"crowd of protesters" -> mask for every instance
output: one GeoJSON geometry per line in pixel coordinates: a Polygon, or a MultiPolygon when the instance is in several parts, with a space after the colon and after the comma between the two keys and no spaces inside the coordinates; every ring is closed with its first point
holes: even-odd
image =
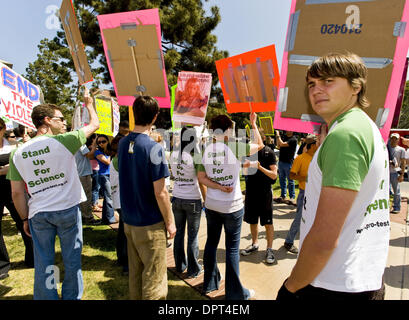
{"type": "MultiPolygon", "coordinates": [[[[361,226],[366,216],[362,215],[374,199],[389,198],[389,180],[395,197],[392,214],[400,211],[399,183],[403,181],[406,163],[405,150],[397,146],[400,136],[395,134],[386,148],[372,122],[359,108],[365,107],[366,69],[356,55],[329,55],[319,59],[308,69],[307,80],[310,101],[314,109],[328,123],[329,133],[323,125],[321,135],[296,134],[290,130],[267,137],[257,126],[257,114],[250,112],[251,136],[247,139],[236,138],[232,120],[226,115],[215,116],[210,122],[211,136],[204,141],[193,127],[184,126],[168,145],[154,127],[159,111],[157,100],[147,96],[136,97],[133,105],[134,129],[130,131],[128,122],[122,122],[119,133],[113,138],[95,133],[100,125],[88,93],[84,94],[84,101],[90,115],[90,124],[80,129],[67,132],[66,123],[59,107],[47,103],[33,108],[32,118],[37,130],[33,132],[21,127],[7,132],[4,121],[0,119],[0,155],[1,217],[5,206],[15,222],[25,244],[25,265],[35,270],[34,299],[58,299],[57,289],[46,285],[47,267],[54,265],[56,234],[60,239],[65,273],[62,291],[62,299],[81,299],[84,286],[81,273],[82,225],[111,224],[119,222],[116,247],[118,262],[129,277],[129,299],[165,300],[168,292],[166,249],[173,238],[173,252],[177,272],[186,272],[188,278],[196,278],[203,273],[203,294],[219,289],[222,276],[217,265],[217,252],[223,228],[226,241],[225,293],[228,300],[246,300],[255,297],[255,288],[247,288],[241,283],[239,268],[240,254],[247,256],[258,250],[258,223],[266,228],[266,250],[264,262],[270,265],[277,262],[272,247],[274,235],[273,218],[273,201],[296,206],[296,215],[283,244],[287,251],[298,255],[298,260],[291,274],[278,293],[278,299],[286,300],[316,297],[337,299],[360,298],[380,299],[384,298],[383,272],[386,262],[388,231],[383,227],[363,240],[352,232],[361,226]],[[203,208],[206,216],[207,234],[202,266],[199,262],[198,236],[203,208]],[[249,224],[252,241],[251,245],[239,251],[242,220],[249,224]],[[272,186],[279,178],[281,196],[273,199],[272,186]],[[357,246],[367,249],[365,262],[355,254],[357,246]],[[244,202],[240,183],[241,174],[245,175],[246,187],[244,202]],[[329,214],[328,207],[337,201],[341,204],[329,214]],[[300,232],[300,248],[294,247],[294,240],[300,232]],[[95,219],[92,212],[102,212],[102,220],[95,219]],[[389,150],[389,168],[384,166],[387,156],[389,150]],[[296,181],[300,193],[295,201],[296,181]],[[362,187],[370,189],[372,193],[361,192],[362,187]],[[336,104],[324,106],[326,102],[335,100],[336,104]],[[356,121],[360,121],[361,131],[357,130],[356,121]],[[340,89],[345,96],[333,94],[340,89]],[[187,229],[187,246],[185,252],[185,234],[187,229]],[[362,267],[368,261],[369,267],[362,267]]],[[[11,262],[0,230],[0,280],[8,276],[11,262]]],[[[378,213],[387,222],[389,210],[379,204],[378,213]]]]}

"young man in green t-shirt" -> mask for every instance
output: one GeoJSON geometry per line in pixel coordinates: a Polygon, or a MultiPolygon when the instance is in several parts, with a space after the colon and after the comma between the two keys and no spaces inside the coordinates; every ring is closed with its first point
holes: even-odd
{"type": "Polygon", "coordinates": [[[93,101],[86,90],[85,101],[90,117],[90,122],[87,126],[75,131],[64,133],[65,128],[63,115],[60,108],[51,104],[44,104],[34,107],[31,115],[33,122],[37,129],[37,135],[10,154],[10,168],[7,177],[11,181],[13,201],[18,212],[24,223],[24,231],[33,238],[35,275],[34,286],[34,300],[58,300],[57,286],[59,275],[59,269],[54,265],[55,251],[55,236],[59,236],[65,271],[64,281],[62,287],[62,298],[72,300],[81,299],[83,291],[83,284],[81,268],[82,234],[82,224],[79,203],[87,199],[82,188],[77,171],[74,155],[85,142],[88,137],[99,128],[99,121],[93,106],[93,101]],[[25,196],[25,187],[31,197],[27,203],[25,196]]]}
{"type": "Polygon", "coordinates": [[[362,109],[369,105],[366,96],[367,69],[361,58],[353,54],[330,54],[317,59],[307,70],[307,82],[309,97],[313,110],[325,120],[329,128],[328,134],[313,157],[309,167],[300,230],[300,250],[297,262],[290,276],[284,283],[278,294],[277,299],[313,299],[317,301],[330,300],[373,299],[384,299],[383,275],[387,260],[389,241],[389,174],[387,150],[379,130],[375,124],[362,109]]]}

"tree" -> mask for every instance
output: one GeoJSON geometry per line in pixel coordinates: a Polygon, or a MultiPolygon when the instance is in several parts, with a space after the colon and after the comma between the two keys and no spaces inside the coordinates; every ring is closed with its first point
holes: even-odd
{"type": "Polygon", "coordinates": [[[409,127],[409,81],[407,81],[405,87],[404,93],[404,97],[401,110],[398,127],[400,129],[408,129],[409,127]]]}
{"type": "Polygon", "coordinates": [[[71,118],[69,115],[75,104],[75,91],[70,84],[72,81],[70,70],[60,63],[63,57],[60,50],[56,47],[54,42],[47,39],[43,39],[38,46],[39,52],[37,59],[26,68],[26,73],[24,77],[31,82],[37,85],[42,89],[44,96],[46,102],[55,104],[63,107],[63,113],[65,117],[71,118]]]}
{"type": "MultiPolygon", "coordinates": [[[[39,52],[35,61],[29,64],[26,70],[25,78],[31,82],[39,86],[42,90],[45,101],[62,107],[62,112],[69,126],[71,125],[72,116],[79,92],[79,88],[73,80],[77,77],[73,69],[74,67],[69,49],[64,47],[59,46],[52,40],[46,38],[42,40],[38,46],[39,52]]],[[[94,69],[93,71],[95,79],[93,87],[97,87],[101,82],[94,69]]]]}
{"type": "MultiPolygon", "coordinates": [[[[159,8],[162,34],[162,46],[169,87],[177,83],[178,71],[194,71],[212,73],[213,79],[212,96],[217,96],[220,103],[220,88],[217,87],[218,79],[215,65],[215,61],[229,56],[227,51],[221,51],[216,48],[217,37],[211,33],[221,20],[218,7],[211,7],[211,16],[206,16],[202,1],[194,0],[108,0],[104,1],[90,0],[76,0],[74,4],[82,38],[90,60],[99,62],[100,66],[94,69],[95,74],[101,75],[103,84],[111,84],[111,81],[103,48],[100,31],[97,20],[97,15],[146,9],[159,8]]],[[[59,31],[53,40],[53,44],[65,54],[69,51],[64,31],[59,31]]],[[[171,128],[170,110],[162,109],[157,121],[157,127],[171,128]]],[[[74,70],[74,65],[71,58],[66,64],[69,69],[74,70]]]]}

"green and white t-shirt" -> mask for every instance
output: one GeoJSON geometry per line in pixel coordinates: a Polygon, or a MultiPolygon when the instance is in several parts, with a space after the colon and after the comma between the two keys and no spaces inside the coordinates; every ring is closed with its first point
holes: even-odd
{"type": "Polygon", "coordinates": [[[360,108],[353,108],[338,117],[331,125],[328,135],[314,156],[309,167],[300,231],[300,248],[314,221],[322,187],[336,187],[350,190],[359,191],[348,215],[338,240],[338,245],[324,268],[311,284],[328,290],[346,292],[356,292],[371,291],[380,289],[388,254],[390,226],[389,211],[389,176],[388,155],[386,147],[379,130],[371,119],[360,108]]]}
{"type": "Polygon", "coordinates": [[[234,187],[232,193],[225,193],[218,189],[208,188],[205,203],[205,207],[208,209],[223,213],[230,213],[238,211],[244,207],[239,176],[240,175],[241,163],[240,158],[249,154],[250,145],[248,144],[234,142],[232,143],[226,144],[222,142],[217,142],[211,144],[205,148],[202,158],[202,163],[199,167],[199,171],[205,171],[208,178],[224,186],[234,187]]]}
{"type": "Polygon", "coordinates": [[[43,211],[47,212],[64,210],[74,206],[86,200],[86,196],[81,185],[78,174],[74,155],[79,149],[86,142],[86,138],[82,130],[80,130],[54,136],[50,135],[43,135],[32,139],[13,151],[10,156],[10,167],[7,176],[8,180],[19,181],[23,180],[26,184],[30,198],[28,202],[30,219],[38,212],[43,211]]]}
{"type": "Polygon", "coordinates": [[[172,174],[171,179],[174,183],[172,194],[176,198],[192,200],[200,200],[201,196],[197,176],[198,166],[200,163],[200,161],[194,161],[194,157],[190,154],[186,152],[182,152],[181,160],[179,157],[179,152],[172,152],[169,160],[172,174]]]}

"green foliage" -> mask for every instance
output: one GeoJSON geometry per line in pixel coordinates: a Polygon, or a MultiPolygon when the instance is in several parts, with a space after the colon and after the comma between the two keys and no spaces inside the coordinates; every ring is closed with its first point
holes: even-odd
{"type": "Polygon", "coordinates": [[[400,129],[408,129],[409,127],[409,81],[407,81],[405,87],[404,93],[404,97],[402,105],[398,127],[400,129]]]}

